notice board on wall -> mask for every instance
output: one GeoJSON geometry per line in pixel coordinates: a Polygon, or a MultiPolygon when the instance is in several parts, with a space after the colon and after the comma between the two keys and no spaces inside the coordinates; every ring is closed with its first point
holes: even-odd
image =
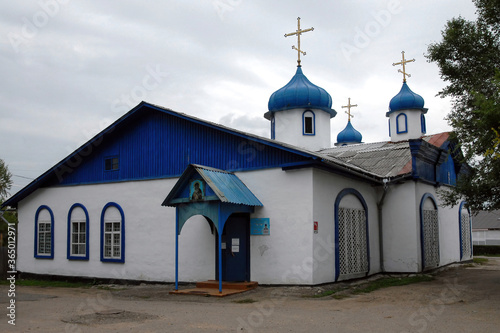
{"type": "Polygon", "coordinates": [[[270,235],[270,219],[268,218],[251,218],[250,221],[250,234],[253,235],[270,235]]]}

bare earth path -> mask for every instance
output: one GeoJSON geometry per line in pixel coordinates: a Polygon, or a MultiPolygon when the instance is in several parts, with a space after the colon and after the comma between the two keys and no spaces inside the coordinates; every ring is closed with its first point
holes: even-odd
{"type": "Polygon", "coordinates": [[[243,294],[222,298],[176,295],[169,295],[172,285],[119,286],[110,290],[94,288],[60,288],[16,287],[16,326],[8,325],[8,286],[0,286],[1,317],[0,332],[500,332],[500,258],[490,258],[486,265],[467,267],[462,266],[449,268],[437,274],[434,281],[383,289],[367,294],[356,295],[343,299],[336,299],[332,297],[314,298],[306,297],[336,286],[306,287],[262,287],[243,294]]]}

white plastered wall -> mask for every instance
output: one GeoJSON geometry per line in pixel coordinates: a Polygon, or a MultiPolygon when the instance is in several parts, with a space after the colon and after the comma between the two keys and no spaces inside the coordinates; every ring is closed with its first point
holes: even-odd
{"type": "Polygon", "coordinates": [[[275,139],[282,142],[315,151],[325,148],[331,148],[331,142],[330,119],[330,114],[324,111],[316,109],[311,109],[315,115],[315,135],[303,135],[303,121],[302,116],[305,110],[306,109],[294,109],[290,110],[280,111],[274,113],[275,119],[275,139]]]}
{"type": "MultiPolygon", "coordinates": [[[[311,255],[314,263],[314,284],[333,282],[335,279],[335,218],[334,213],[335,201],[339,193],[343,190],[349,188],[353,188],[360,192],[366,203],[368,208],[368,221],[369,253],[370,269],[369,274],[380,272],[379,240],[379,235],[377,205],[377,192],[374,187],[364,182],[358,181],[328,172],[316,169],[314,169],[314,208],[313,219],[309,224],[308,232],[313,235],[314,249],[311,255]],[[313,221],[318,221],[318,234],[313,234],[313,221]]],[[[348,200],[351,195],[346,195],[343,200],[348,200]]]]}
{"type": "Polygon", "coordinates": [[[458,211],[460,206],[450,207],[442,207],[434,186],[420,182],[408,181],[402,184],[389,186],[383,210],[384,268],[386,272],[418,272],[422,270],[420,216],[420,204],[423,196],[427,193],[432,194],[438,206],[440,262],[440,266],[460,261],[460,244],[458,211]]]}
{"type": "MultiPolygon", "coordinates": [[[[417,209],[419,209],[421,200],[424,194],[428,193],[432,194],[436,201],[438,206],[439,233],[440,267],[454,262],[458,262],[461,260],[460,255],[459,212],[459,205],[452,207],[447,206],[445,207],[441,206],[440,198],[436,191],[436,187],[428,184],[420,183],[416,183],[416,189],[417,209]]],[[[418,220],[419,226],[420,224],[420,220],[418,220]]]]}
{"type": "Polygon", "coordinates": [[[419,215],[416,203],[421,203],[416,197],[414,181],[408,181],[399,185],[390,185],[384,201],[383,210],[383,228],[384,268],[386,272],[417,272],[420,268],[420,242],[419,215]]]}
{"type": "MultiPolygon", "coordinates": [[[[163,200],[176,183],[177,179],[171,179],[47,188],[38,190],[19,204],[19,232],[18,269],[23,272],[59,275],[173,282],[175,279],[175,208],[160,206],[163,200]],[[100,220],[102,209],[109,202],[115,202],[123,209],[125,217],[125,263],[104,263],[100,261],[100,220]],[[67,218],[69,209],[75,203],[82,203],[89,212],[89,261],[67,260],[67,218]],[[40,205],[48,205],[54,213],[54,259],[34,259],[34,215],[40,205]]],[[[310,222],[312,218],[312,170],[284,171],[280,168],[236,173],[265,206],[257,207],[252,217],[267,217],[271,220],[270,236],[251,236],[251,279],[264,284],[312,284],[312,273],[304,259],[309,257],[312,250],[312,235],[310,222]]],[[[215,239],[206,220],[200,216],[194,216],[186,222],[179,237],[179,281],[199,281],[215,278],[215,239]]]]}
{"type": "MultiPolygon", "coordinates": [[[[161,206],[162,202],[178,179],[165,180],[143,181],[47,188],[38,190],[19,203],[19,230],[18,269],[23,272],[58,275],[158,281],[175,281],[175,208],[161,206]],[[123,209],[125,217],[125,263],[104,263],[100,261],[100,223],[102,209],[109,202],[115,202],[123,209]],[[89,261],[67,260],[67,221],[69,209],[75,202],[85,206],[89,214],[89,261]],[[48,205],[54,213],[54,259],[34,259],[34,218],[36,210],[42,205],[48,205]]],[[[179,281],[194,281],[204,279],[213,279],[215,270],[215,241],[208,224],[203,217],[197,216],[188,220],[183,229],[179,238],[179,281]]]]}
{"type": "Polygon", "coordinates": [[[259,199],[263,203],[263,207],[257,207],[251,217],[256,218],[270,218],[270,235],[251,235],[251,279],[262,284],[313,284],[312,266],[308,264],[312,251],[312,173],[311,169],[284,171],[280,168],[267,170],[237,173],[238,177],[242,180],[259,199]]]}
{"type": "Polygon", "coordinates": [[[395,142],[400,141],[411,139],[418,139],[423,135],[421,125],[421,117],[422,111],[413,109],[414,110],[403,110],[391,113],[389,116],[391,137],[391,141],[395,142]],[[404,113],[407,117],[407,133],[397,133],[396,117],[401,114],[404,113]]]}

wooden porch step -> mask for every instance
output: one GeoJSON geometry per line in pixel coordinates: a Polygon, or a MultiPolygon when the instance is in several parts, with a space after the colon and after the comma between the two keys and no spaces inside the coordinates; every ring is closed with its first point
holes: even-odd
{"type": "MultiPolygon", "coordinates": [[[[243,290],[249,290],[257,288],[258,284],[259,283],[254,281],[246,282],[237,282],[223,281],[222,284],[222,289],[243,290]]],[[[215,280],[211,280],[207,281],[199,282],[196,284],[196,288],[202,288],[200,289],[209,288],[214,288],[218,289],[219,287],[219,281],[215,280]]]]}

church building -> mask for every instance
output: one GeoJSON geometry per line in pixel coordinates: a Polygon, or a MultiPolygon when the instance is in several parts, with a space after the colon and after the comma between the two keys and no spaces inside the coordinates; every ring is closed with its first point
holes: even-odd
{"type": "Polygon", "coordinates": [[[404,80],[400,91],[390,100],[387,113],[389,141],[365,144],[351,121],[351,100],[347,104],[348,122],[332,144],[330,123],[337,113],[332,107],[332,97],[327,91],[308,80],[301,65],[300,35],[313,29],[300,30],[300,24],[295,34],[298,38],[298,66],[290,81],[271,95],[264,117],[270,122],[270,139],[233,129],[150,103],[142,102],[2,204],[17,208],[19,221],[17,271],[33,274],[166,282],[223,281],[255,281],[261,284],[315,285],[368,276],[381,272],[416,273],[472,259],[470,212],[464,202],[454,207],[442,206],[437,192],[452,187],[463,170],[455,145],[448,133],[426,134],[424,99],[411,90],[406,80],[405,57],[400,63],[404,80]]]}

